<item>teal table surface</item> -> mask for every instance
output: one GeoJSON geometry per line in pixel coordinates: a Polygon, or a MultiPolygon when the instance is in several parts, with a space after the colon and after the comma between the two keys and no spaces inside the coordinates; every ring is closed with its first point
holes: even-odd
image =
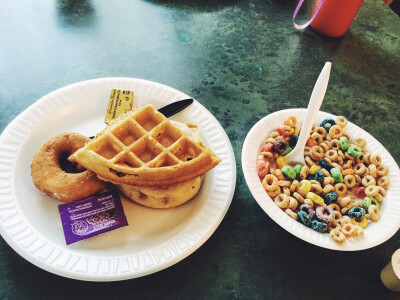
{"type": "MultiPolygon", "coordinates": [[[[288,233],[266,215],[252,196],[245,182],[241,166],[241,150],[248,131],[261,118],[273,112],[289,108],[306,107],[314,84],[325,62],[333,62],[328,89],[321,110],[343,116],[369,132],[384,145],[396,161],[400,162],[399,134],[400,60],[400,19],[380,0],[365,1],[347,33],[341,38],[324,37],[309,28],[299,31],[293,28],[292,16],[297,4],[296,0],[228,0],[224,1],[174,0],[45,0],[39,1],[7,0],[1,2],[0,17],[0,132],[25,109],[47,93],[72,83],[101,77],[127,77],[147,79],[165,84],[192,96],[214,114],[229,136],[236,157],[237,181],[232,203],[224,219],[211,237],[194,253],[171,267],[147,276],[118,282],[87,282],[65,278],[43,270],[21,257],[0,236],[0,299],[108,299],[112,297],[132,299],[399,299],[400,295],[387,289],[380,280],[380,272],[390,260],[393,252],[400,247],[400,233],[396,234],[383,244],[363,251],[343,252],[329,250],[312,245],[288,233]]],[[[298,23],[306,22],[314,1],[306,1],[297,18],[298,23]]]]}

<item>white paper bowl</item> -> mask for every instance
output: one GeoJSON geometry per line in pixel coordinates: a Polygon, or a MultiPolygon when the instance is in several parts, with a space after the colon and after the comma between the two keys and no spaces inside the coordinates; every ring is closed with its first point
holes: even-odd
{"type": "MultiPolygon", "coordinates": [[[[373,137],[364,130],[349,122],[345,129],[352,139],[359,137],[364,138],[367,142],[366,150],[370,152],[379,154],[382,158],[382,163],[390,169],[389,177],[390,175],[391,184],[383,200],[381,207],[381,219],[377,222],[371,222],[365,230],[364,236],[360,237],[347,239],[343,244],[338,244],[333,241],[328,234],[323,234],[305,226],[290,217],[276,205],[263,188],[257,173],[256,162],[258,154],[268,135],[275,128],[283,124],[285,118],[289,116],[295,116],[298,121],[298,126],[301,126],[306,109],[288,109],[273,113],[265,117],[255,124],[246,137],[243,145],[242,154],[242,168],[246,182],[254,198],[269,217],[286,230],[297,237],[312,244],[329,249],[344,251],[351,251],[367,249],[378,245],[386,241],[396,233],[400,226],[400,171],[398,166],[395,161],[386,149],[373,137]]],[[[319,112],[317,117],[316,124],[318,124],[324,119],[329,117],[335,119],[337,116],[323,112],[319,112]]]]}

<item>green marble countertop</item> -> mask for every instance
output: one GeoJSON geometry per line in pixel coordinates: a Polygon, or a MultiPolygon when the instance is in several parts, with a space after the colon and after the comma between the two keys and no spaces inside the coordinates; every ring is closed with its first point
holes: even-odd
{"type": "MultiPolygon", "coordinates": [[[[329,85],[321,110],[344,116],[369,132],[382,143],[399,164],[400,152],[398,140],[400,109],[398,105],[400,93],[400,61],[398,57],[400,46],[400,19],[379,0],[366,0],[345,37],[335,39],[324,37],[309,29],[298,31],[292,27],[292,14],[297,4],[295,0],[230,0],[226,1],[164,0],[130,0],[103,1],[71,0],[15,1],[5,0],[0,11],[0,132],[21,112],[44,95],[63,86],[83,80],[105,77],[130,77],[147,79],[171,86],[192,96],[214,114],[230,138],[235,154],[237,166],[237,183],[232,203],[224,219],[211,238],[190,256],[165,270],[140,278],[118,282],[101,283],[85,282],[65,278],[46,272],[22,258],[0,236],[0,299],[49,299],[92,298],[165,299],[394,299],[400,296],[384,287],[380,280],[380,272],[400,245],[400,233],[396,234],[382,245],[360,252],[340,252],[323,249],[307,243],[286,232],[266,215],[255,201],[246,185],[241,168],[241,150],[246,133],[260,119],[270,113],[287,108],[306,107],[315,81],[324,63],[329,60],[333,63],[329,85]]],[[[314,2],[307,0],[298,17],[298,23],[305,22],[314,2]]]]}

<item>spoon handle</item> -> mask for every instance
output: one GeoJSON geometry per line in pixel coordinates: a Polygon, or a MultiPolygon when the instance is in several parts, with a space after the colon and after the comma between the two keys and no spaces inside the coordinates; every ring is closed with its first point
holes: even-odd
{"type": "Polygon", "coordinates": [[[304,147],[308,138],[312,127],[323,100],[327,87],[329,79],[331,67],[331,62],[326,62],[316,82],[312,92],[306,113],[301,130],[301,132],[296,147],[300,147],[300,149],[304,149],[304,147]]]}

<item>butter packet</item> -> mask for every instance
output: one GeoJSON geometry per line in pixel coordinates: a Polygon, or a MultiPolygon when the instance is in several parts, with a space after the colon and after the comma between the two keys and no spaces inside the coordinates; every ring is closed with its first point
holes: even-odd
{"type": "Polygon", "coordinates": [[[111,121],[116,119],[122,114],[126,113],[132,109],[133,99],[133,91],[128,91],[116,89],[112,89],[110,95],[108,104],[105,117],[105,123],[107,124],[111,121]]]}
{"type": "Polygon", "coordinates": [[[76,201],[62,204],[58,206],[67,245],[85,239],[113,230],[128,225],[123,209],[117,188],[113,190],[97,195],[92,196],[76,201]]]}

